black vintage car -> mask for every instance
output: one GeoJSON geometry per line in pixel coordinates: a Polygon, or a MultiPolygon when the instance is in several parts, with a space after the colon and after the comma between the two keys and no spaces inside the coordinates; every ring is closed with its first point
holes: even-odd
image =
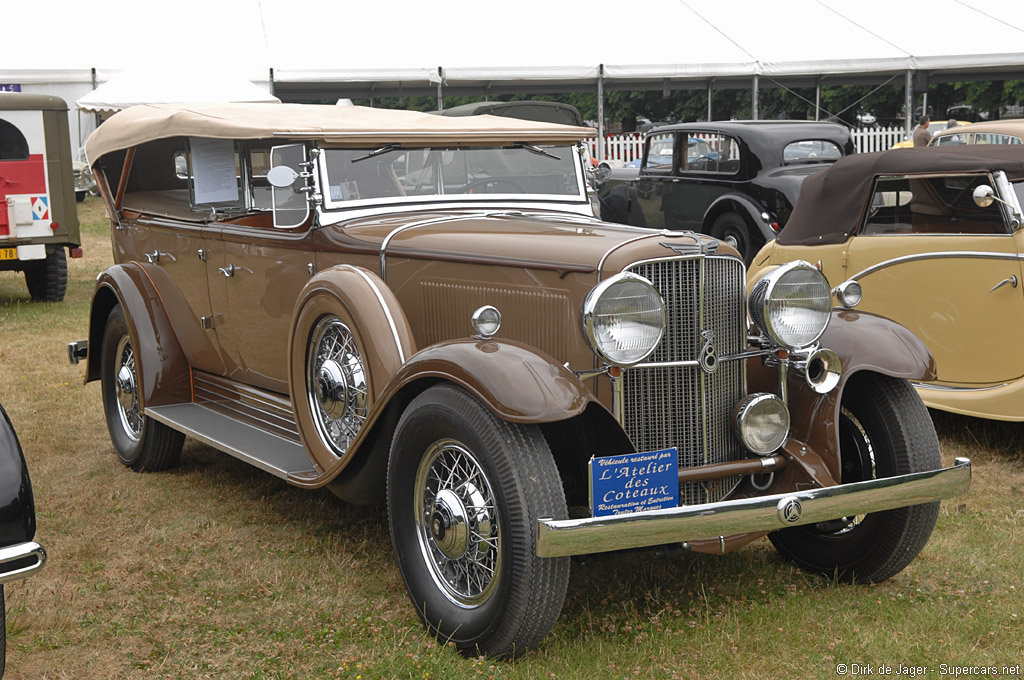
{"type": "Polygon", "coordinates": [[[4,674],[6,643],[6,632],[3,584],[26,577],[39,570],[45,561],[46,555],[43,547],[33,541],[36,526],[31,482],[21,447],[13,426],[4,409],[0,404],[0,678],[4,674]]]}
{"type": "Polygon", "coordinates": [[[690,230],[710,234],[737,247],[747,263],[766,241],[774,238],[789,217],[803,179],[855,150],[848,128],[835,123],[786,121],[734,121],[724,122],[676,124],[655,129],[647,135],[641,167],[604,171],[598,186],[601,215],[603,220],[659,229],[690,230]]]}

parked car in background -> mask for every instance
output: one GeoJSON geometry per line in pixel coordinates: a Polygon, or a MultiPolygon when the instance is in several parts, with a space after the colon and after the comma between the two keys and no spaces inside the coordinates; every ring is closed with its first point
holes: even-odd
{"type": "Polygon", "coordinates": [[[92,194],[96,188],[91,169],[86,162],[76,160],[72,161],[73,171],[73,177],[76,202],[83,202],[88,194],[92,194]]]}
{"type": "Polygon", "coordinates": [[[833,311],[827,281],[808,263],[789,263],[753,285],[748,326],[745,266],[733,248],[707,236],[602,223],[590,214],[581,144],[594,130],[488,116],[458,118],[357,107],[227,105],[141,106],[115,114],[90,137],[86,148],[111,219],[114,265],[98,276],[86,340],[70,343],[69,358],[87,361],[86,380],[98,380],[113,447],[123,464],[140,472],[176,466],[185,436],[194,437],[304,489],[328,488],[348,502],[387,504],[393,549],[413,606],[434,635],[471,655],[515,656],[542,641],[562,609],[572,555],[672,543],[720,554],[768,534],[783,555],[832,579],[882,581],[905,567],[923,547],[936,521],[939,499],[967,489],[971,463],[963,459],[944,470],[927,412],[905,379],[932,379],[932,360],[922,343],[896,324],[875,316],[833,311]],[[188,159],[184,178],[174,168],[178,155],[188,159]]]}
{"type": "Polygon", "coordinates": [[[66,102],[54,96],[0,92],[0,271],[23,271],[31,298],[38,301],[59,301],[64,298],[67,282],[66,247],[73,257],[81,257],[80,240],[66,102]]]}
{"type": "Polygon", "coordinates": [[[23,452],[14,427],[1,403],[0,405],[0,678],[4,675],[6,663],[6,612],[4,594],[4,584],[25,578],[40,570],[45,563],[46,553],[42,546],[34,541],[36,525],[32,487],[23,452]]]}
{"type": "Polygon", "coordinates": [[[1017,346],[1024,335],[1024,305],[1021,263],[1024,258],[1021,205],[1024,200],[1024,146],[980,146],[976,145],[902,150],[852,156],[806,182],[787,228],[757,255],[750,270],[751,281],[794,257],[821,264],[821,270],[834,285],[840,305],[852,286],[863,294],[857,311],[881,314],[899,322],[923,340],[936,359],[937,377],[914,384],[928,407],[974,416],[1013,421],[1024,421],[1024,355],[1017,346]]]}
{"type": "Polygon", "coordinates": [[[639,167],[606,171],[598,185],[601,216],[603,220],[656,229],[691,230],[709,234],[737,248],[748,263],[761,245],[774,237],[787,220],[804,178],[854,151],[850,130],[840,124],[790,121],[749,121],[737,122],[689,123],[657,128],[647,135],[643,159],[639,167]],[[672,149],[671,160],[665,153],[672,149]]]}
{"type": "Polygon", "coordinates": [[[1020,145],[1024,136],[1024,119],[1011,119],[976,123],[962,129],[956,128],[947,129],[935,134],[930,142],[930,146],[939,146],[944,147],[960,145],[983,144],[1001,144],[1020,145]]]}
{"type": "MultiPolygon", "coordinates": [[[[954,131],[958,128],[972,124],[968,121],[962,120],[956,120],[956,125],[950,127],[950,121],[938,121],[932,120],[929,125],[928,130],[933,136],[931,144],[934,144],[934,140],[935,136],[945,133],[948,129],[954,131]]],[[[912,136],[895,144],[890,148],[894,149],[914,148],[912,136]]],[[[952,134],[958,134],[956,131],[952,134]]]]}

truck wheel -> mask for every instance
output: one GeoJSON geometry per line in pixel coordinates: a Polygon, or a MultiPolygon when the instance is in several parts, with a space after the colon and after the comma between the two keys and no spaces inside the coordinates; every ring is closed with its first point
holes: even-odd
{"type": "Polygon", "coordinates": [[[80,203],[84,201],[86,197],[87,191],[76,191],[75,194],[76,202],[80,203]]]}
{"type": "MultiPolygon", "coordinates": [[[[941,468],[939,445],[928,411],[907,381],[871,373],[861,373],[852,378],[843,391],[839,424],[842,484],[941,468]]],[[[850,582],[871,583],[881,582],[901,571],[917,556],[929,539],[938,516],[939,501],[782,530],[768,535],[776,548],[803,568],[850,582]]]]}
{"type": "Polygon", "coordinates": [[[36,301],[45,302],[58,302],[64,299],[68,280],[66,256],[63,247],[58,247],[48,253],[44,260],[33,262],[28,265],[24,271],[26,282],[31,298],[36,301]]]}
{"type": "Polygon", "coordinates": [[[710,235],[734,247],[740,254],[745,264],[749,265],[752,261],[754,256],[765,241],[758,234],[754,234],[742,217],[734,212],[726,212],[719,216],[714,222],[710,231],[710,235]]]}
{"type": "Polygon", "coordinates": [[[144,472],[165,470],[178,464],[185,435],[145,415],[139,399],[139,383],[134,350],[125,315],[119,303],[110,311],[103,336],[101,363],[102,396],[107,424],[112,443],[122,463],[135,471],[144,472]]]}
{"type": "Polygon", "coordinates": [[[431,633],[444,642],[452,641],[463,653],[503,658],[517,657],[544,638],[551,630],[563,604],[569,576],[569,558],[537,558],[535,547],[536,522],[541,517],[566,518],[566,503],[559,475],[546,442],[536,425],[513,425],[497,418],[471,395],[452,385],[439,385],[422,392],[405,410],[396,429],[389,458],[387,488],[389,522],[398,565],[413,604],[431,633]]]}

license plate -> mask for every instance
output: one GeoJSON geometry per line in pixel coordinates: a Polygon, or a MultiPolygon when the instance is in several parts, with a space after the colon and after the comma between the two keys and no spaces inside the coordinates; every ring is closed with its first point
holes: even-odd
{"type": "Polygon", "coordinates": [[[0,248],[0,260],[17,260],[17,248],[0,248]]]}
{"type": "Polygon", "coordinates": [[[678,475],[678,451],[674,447],[666,450],[628,454],[590,459],[590,485],[591,509],[593,516],[618,515],[678,506],[679,500],[678,475]]]}

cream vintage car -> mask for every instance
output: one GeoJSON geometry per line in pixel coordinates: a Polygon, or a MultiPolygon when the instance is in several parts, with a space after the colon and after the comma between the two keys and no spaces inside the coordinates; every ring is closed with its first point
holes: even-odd
{"type": "Polygon", "coordinates": [[[581,143],[592,129],[487,116],[447,117],[401,111],[285,104],[145,106],[115,114],[90,137],[86,149],[110,217],[114,264],[97,278],[87,339],[68,346],[72,361],[87,360],[86,380],[99,380],[112,446],[124,465],[141,472],[174,466],[189,435],[303,489],[327,488],[352,503],[386,503],[395,557],[413,605],[431,632],[467,653],[510,657],[538,644],[554,626],[566,594],[571,555],[667,544],[722,554],[767,534],[782,553],[810,570],[861,583],[884,580],[907,566],[925,545],[937,518],[939,501],[968,488],[970,461],[942,469],[938,441],[925,409],[907,381],[934,378],[931,354],[909,331],[884,318],[832,309],[828,282],[813,266],[798,261],[776,269],[753,287],[748,325],[745,269],[735,250],[708,236],[603,223],[591,214],[581,143]],[[878,348],[887,338],[899,338],[900,351],[878,348]]]}
{"type": "MultiPolygon", "coordinates": [[[[840,306],[847,298],[860,299],[856,309],[884,315],[903,324],[928,346],[936,360],[937,378],[914,383],[924,402],[931,408],[998,420],[1024,421],[1024,356],[1016,345],[1024,333],[1024,302],[1021,263],[1024,258],[1021,205],[1024,200],[1024,146],[984,145],[900,150],[850,157],[806,181],[793,215],[778,239],[759,251],[749,272],[751,282],[795,257],[815,263],[832,283],[840,306]]],[[[902,352],[902,341],[892,337],[885,348],[902,352]]]]}

